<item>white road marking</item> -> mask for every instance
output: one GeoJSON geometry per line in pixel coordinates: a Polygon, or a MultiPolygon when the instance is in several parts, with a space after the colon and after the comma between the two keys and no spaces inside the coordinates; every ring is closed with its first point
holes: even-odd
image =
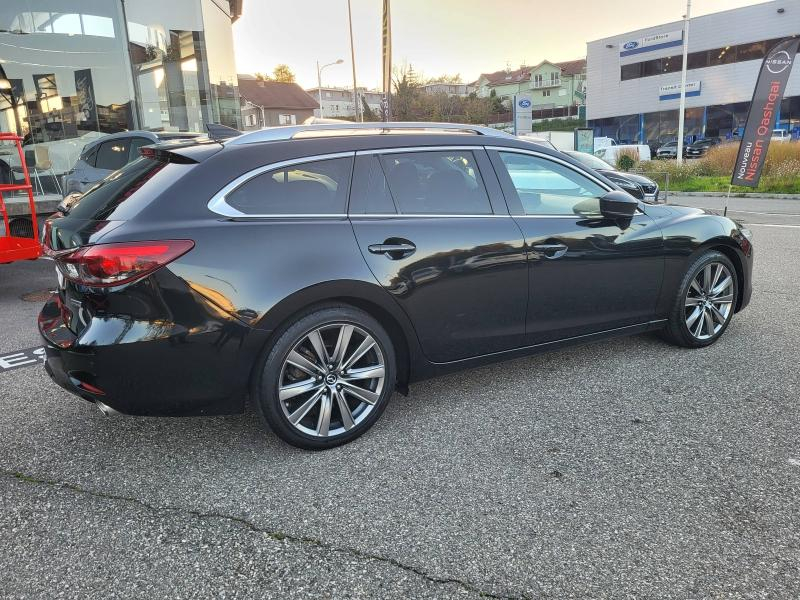
{"type": "Polygon", "coordinates": [[[773,224],[751,223],[745,223],[749,227],[757,226],[762,227],[766,227],[789,228],[800,228],[800,224],[793,225],[787,224],[773,224]]]}

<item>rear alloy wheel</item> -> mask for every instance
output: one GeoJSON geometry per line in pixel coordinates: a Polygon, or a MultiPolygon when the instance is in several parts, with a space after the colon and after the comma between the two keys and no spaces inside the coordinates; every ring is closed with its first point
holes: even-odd
{"type": "Polygon", "coordinates": [[[385,407],[394,387],[394,355],[389,337],[377,321],[362,311],[348,307],[335,307],[314,312],[300,319],[280,337],[270,353],[263,372],[259,404],[262,414],[272,429],[284,440],[302,448],[317,449],[335,446],[355,439],[375,422],[385,407]]]}
{"type": "Polygon", "coordinates": [[[701,347],[709,345],[718,339],[728,326],[734,313],[738,294],[738,284],[736,270],[728,257],[716,251],[710,251],[701,256],[690,268],[685,276],[663,334],[667,340],[678,345],[689,347],[701,347]]]}

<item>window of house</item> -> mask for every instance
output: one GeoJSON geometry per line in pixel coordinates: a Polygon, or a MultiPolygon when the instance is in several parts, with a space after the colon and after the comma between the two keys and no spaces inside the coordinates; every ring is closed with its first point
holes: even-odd
{"type": "Polygon", "coordinates": [[[296,114],[279,114],[279,125],[296,125],[296,114]]]}
{"type": "Polygon", "coordinates": [[[500,152],[500,156],[507,170],[525,213],[532,215],[578,215],[595,216],[600,214],[599,198],[607,192],[598,184],[570,168],[549,160],[530,155],[510,152],[500,152]]]}
{"type": "Polygon", "coordinates": [[[534,86],[537,87],[541,87],[541,86],[543,82],[543,78],[542,74],[535,74],[534,77],[534,86]]]}
{"type": "Polygon", "coordinates": [[[543,90],[542,95],[545,97],[549,97],[550,95],[550,90],[543,90]]]}
{"type": "Polygon", "coordinates": [[[491,205],[472,151],[428,151],[426,152],[400,153],[382,155],[380,161],[393,199],[400,213],[409,214],[462,214],[471,215],[492,213],[491,205]]]}
{"type": "Polygon", "coordinates": [[[227,195],[226,200],[227,204],[245,214],[256,215],[336,215],[345,213],[352,163],[352,158],[348,157],[302,163],[264,173],[249,180],[227,195]]]}
{"type": "Polygon", "coordinates": [[[551,72],[550,75],[551,84],[552,83],[554,83],[558,81],[560,77],[560,73],[555,72],[551,72]]]}

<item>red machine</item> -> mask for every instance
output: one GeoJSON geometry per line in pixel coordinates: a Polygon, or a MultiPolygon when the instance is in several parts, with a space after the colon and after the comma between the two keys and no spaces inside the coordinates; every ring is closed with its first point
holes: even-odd
{"type": "Polygon", "coordinates": [[[0,264],[8,263],[18,260],[30,260],[38,258],[41,254],[41,247],[31,182],[21,143],[22,139],[17,135],[9,133],[0,133],[0,141],[11,141],[15,142],[20,159],[24,176],[24,184],[0,183],[0,210],[2,214],[5,227],[5,235],[0,237],[0,264]],[[4,192],[27,191],[33,230],[33,238],[11,236],[9,218],[3,196],[4,192]]]}

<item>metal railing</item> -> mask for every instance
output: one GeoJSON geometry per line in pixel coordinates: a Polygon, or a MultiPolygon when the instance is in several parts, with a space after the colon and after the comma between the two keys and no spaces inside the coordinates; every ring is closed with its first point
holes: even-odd
{"type": "Polygon", "coordinates": [[[541,80],[531,80],[531,88],[536,89],[555,87],[560,87],[562,82],[561,78],[557,79],[549,79],[545,78],[541,80]]]}

